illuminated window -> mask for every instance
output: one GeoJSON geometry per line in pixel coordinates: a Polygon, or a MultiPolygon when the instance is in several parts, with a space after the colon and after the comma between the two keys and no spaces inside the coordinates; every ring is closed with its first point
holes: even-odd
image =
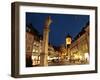
{"type": "Polygon", "coordinates": [[[38,50],[36,50],[36,53],[38,53],[38,50]]]}
{"type": "Polygon", "coordinates": [[[35,49],[33,49],[33,52],[35,52],[35,49]]]}

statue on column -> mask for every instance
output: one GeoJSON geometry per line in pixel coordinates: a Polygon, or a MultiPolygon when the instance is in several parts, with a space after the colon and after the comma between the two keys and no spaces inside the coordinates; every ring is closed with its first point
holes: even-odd
{"type": "Polygon", "coordinates": [[[48,16],[45,21],[44,25],[43,38],[42,49],[43,47],[42,52],[40,55],[40,65],[43,66],[48,66],[48,49],[49,35],[49,29],[50,25],[52,22],[51,18],[52,17],[48,16]]]}

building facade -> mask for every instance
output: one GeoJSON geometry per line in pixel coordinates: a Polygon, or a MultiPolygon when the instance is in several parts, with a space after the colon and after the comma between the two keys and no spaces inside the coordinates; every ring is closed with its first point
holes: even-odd
{"type": "MultiPolygon", "coordinates": [[[[26,66],[28,67],[33,66],[40,65],[40,55],[41,57],[40,53],[41,55],[43,48],[43,36],[38,34],[40,33],[30,24],[31,25],[27,25],[26,28],[26,66]]],[[[56,56],[55,51],[52,45],[49,44],[48,47],[48,61],[52,59],[50,58],[52,58],[56,56]]]]}
{"type": "Polygon", "coordinates": [[[89,63],[89,24],[88,22],[84,28],[83,26],[83,28],[79,33],[74,39],[70,45],[67,50],[68,50],[68,56],[70,60],[68,61],[81,64],[84,63],[89,63]]]}
{"type": "Polygon", "coordinates": [[[26,25],[26,66],[29,67],[33,66],[34,64],[38,64],[39,56],[42,49],[41,50],[42,45],[41,47],[42,43],[41,40],[41,36],[39,35],[37,30],[33,27],[32,28],[32,24],[28,24],[30,25],[26,25]],[[33,62],[34,62],[34,63],[33,64],[33,62]]]}

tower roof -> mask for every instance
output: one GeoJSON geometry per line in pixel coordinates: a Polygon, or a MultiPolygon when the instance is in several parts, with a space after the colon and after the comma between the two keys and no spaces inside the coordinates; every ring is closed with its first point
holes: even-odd
{"type": "Polygon", "coordinates": [[[66,38],[69,37],[71,38],[71,35],[68,33],[66,37],[66,38]]]}

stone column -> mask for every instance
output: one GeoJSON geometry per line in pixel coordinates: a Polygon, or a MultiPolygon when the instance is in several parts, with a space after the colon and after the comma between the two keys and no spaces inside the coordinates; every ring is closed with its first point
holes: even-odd
{"type": "Polygon", "coordinates": [[[42,49],[43,50],[41,54],[40,55],[40,65],[43,66],[48,66],[48,49],[49,35],[49,28],[52,21],[49,15],[45,21],[43,34],[43,38],[42,49]]]}

